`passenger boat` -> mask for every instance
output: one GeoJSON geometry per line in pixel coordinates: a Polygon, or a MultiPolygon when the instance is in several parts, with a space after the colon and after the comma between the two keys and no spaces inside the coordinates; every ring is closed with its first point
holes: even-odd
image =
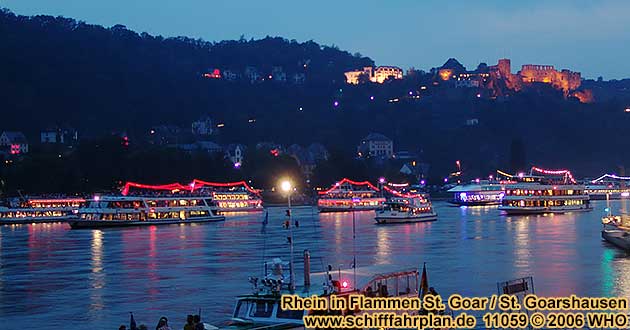
{"type": "Polygon", "coordinates": [[[22,198],[18,199],[8,200],[6,206],[0,206],[0,224],[19,224],[38,223],[66,221],[77,217],[76,213],[79,208],[85,204],[85,199],[81,198],[22,198]]]}
{"type": "Polygon", "coordinates": [[[626,209],[626,205],[622,201],[622,209],[621,215],[613,215],[610,205],[610,198],[607,198],[607,208],[606,206],[607,215],[602,218],[602,223],[603,225],[601,233],[603,239],[608,242],[618,247],[627,251],[630,251],[630,215],[627,214],[626,209]]]}
{"type": "Polygon", "coordinates": [[[601,233],[603,239],[612,244],[622,249],[630,251],[630,216],[626,215],[621,216],[607,216],[602,219],[603,227],[601,233]]]}
{"type": "Polygon", "coordinates": [[[591,200],[601,200],[610,199],[615,200],[630,197],[630,190],[627,185],[627,183],[630,179],[630,177],[625,177],[612,174],[605,174],[597,178],[586,183],[586,190],[589,195],[591,200]]]}
{"type": "Polygon", "coordinates": [[[327,190],[318,192],[318,209],[322,212],[338,212],[375,210],[381,207],[386,200],[381,190],[373,185],[369,181],[357,182],[344,178],[327,190]]]}
{"type": "Polygon", "coordinates": [[[304,283],[291,289],[285,273],[285,264],[279,259],[275,259],[272,264],[271,269],[260,281],[255,277],[248,278],[253,287],[252,293],[238,296],[231,320],[231,325],[243,327],[264,327],[269,326],[290,328],[304,326],[303,317],[307,315],[325,315],[326,312],[305,310],[284,310],[280,308],[280,301],[282,294],[293,294],[302,297],[309,297],[316,296],[328,299],[332,295],[339,297],[346,297],[352,294],[366,295],[372,297],[418,297],[418,270],[413,268],[393,272],[389,265],[366,267],[359,267],[355,269],[333,270],[330,265],[326,272],[312,273],[314,285],[310,285],[312,277],[309,273],[310,263],[310,256],[305,250],[305,264],[304,283]]]}
{"type": "Polygon", "coordinates": [[[157,196],[96,196],[87,207],[79,209],[77,218],[68,221],[72,228],[94,228],[151,225],[195,223],[221,221],[226,220],[224,216],[217,215],[217,209],[213,204],[211,198],[183,195],[157,196]]]}
{"type": "Polygon", "coordinates": [[[500,205],[505,194],[503,185],[497,182],[491,182],[487,180],[481,180],[479,181],[474,181],[470,183],[456,186],[446,191],[453,194],[453,198],[448,202],[460,206],[477,206],[500,205]]]}
{"type": "Polygon", "coordinates": [[[514,184],[507,185],[505,188],[505,195],[499,208],[501,210],[508,214],[529,214],[560,213],[592,210],[589,197],[585,190],[585,186],[577,184],[570,171],[566,170],[551,171],[533,167],[528,176],[523,175],[519,175],[521,182],[514,184]],[[545,175],[532,175],[533,171],[545,175]],[[560,179],[554,178],[548,176],[560,176],[560,179]]]}
{"type": "Polygon", "coordinates": [[[437,214],[433,209],[430,201],[424,196],[418,195],[414,197],[398,197],[392,198],[384,204],[384,207],[376,211],[375,220],[377,224],[388,224],[397,223],[418,222],[433,221],[437,220],[437,214]]]}
{"type": "Polygon", "coordinates": [[[141,192],[154,190],[155,191],[167,190],[178,191],[187,191],[192,194],[211,197],[220,212],[233,212],[260,211],[264,210],[261,196],[259,190],[253,189],[246,181],[232,182],[209,182],[197,179],[194,179],[190,184],[186,185],[175,183],[164,185],[149,185],[132,182],[127,182],[121,191],[123,195],[133,194],[137,189],[141,192]]]}

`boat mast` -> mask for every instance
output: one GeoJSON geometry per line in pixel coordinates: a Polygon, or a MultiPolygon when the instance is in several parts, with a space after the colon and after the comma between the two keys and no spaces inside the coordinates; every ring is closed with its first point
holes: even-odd
{"type": "Polygon", "coordinates": [[[289,219],[290,241],[290,281],[289,288],[292,293],[295,289],[294,266],[294,257],[293,252],[294,254],[293,237],[293,226],[291,210],[291,194],[289,191],[288,196],[288,211],[289,219]]]}
{"type": "MultiPolygon", "coordinates": [[[[353,198],[353,201],[351,205],[352,213],[352,222],[353,242],[353,266],[352,264],[353,270],[353,280],[355,291],[357,287],[356,285],[357,281],[356,280],[356,228],[355,219],[354,202],[355,198],[353,198]]],[[[361,201],[357,198],[357,203],[361,201]]]]}
{"type": "Polygon", "coordinates": [[[612,214],[610,206],[610,201],[609,197],[610,193],[608,191],[606,194],[606,208],[608,212],[607,213],[607,214],[609,218],[612,214]]]}

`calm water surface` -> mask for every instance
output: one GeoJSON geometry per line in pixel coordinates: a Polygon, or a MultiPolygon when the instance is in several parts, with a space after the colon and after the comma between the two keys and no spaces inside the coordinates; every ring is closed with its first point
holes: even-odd
{"type": "MultiPolygon", "coordinates": [[[[261,275],[263,262],[279,256],[288,261],[287,231],[282,228],[284,208],[270,208],[267,229],[262,231],[263,213],[229,215],[227,221],[219,223],[96,230],[70,230],[66,224],[0,226],[0,317],[4,328],[12,329],[28,325],[33,328],[71,327],[75,329],[117,329],[118,325],[128,322],[128,312],[133,311],[139,324],[144,322],[152,329],[160,316],[166,315],[177,330],[184,326],[185,316],[202,308],[202,316],[208,323],[222,324],[229,318],[236,295],[251,292],[247,277],[261,275]]],[[[356,243],[358,265],[392,264],[394,269],[427,262],[430,284],[442,294],[487,295],[496,293],[496,282],[533,275],[536,293],[544,295],[557,295],[630,296],[630,257],[600,239],[600,217],[604,214],[605,202],[595,202],[593,212],[543,216],[502,216],[496,208],[458,208],[435,202],[439,218],[437,222],[380,226],[374,225],[373,212],[356,212],[357,239],[356,243]]],[[[305,248],[311,250],[314,271],[321,271],[326,264],[348,268],[352,260],[352,213],[319,214],[313,208],[298,208],[293,212],[301,226],[294,231],[297,261],[305,248]]],[[[295,271],[301,279],[301,262],[295,271]]]]}

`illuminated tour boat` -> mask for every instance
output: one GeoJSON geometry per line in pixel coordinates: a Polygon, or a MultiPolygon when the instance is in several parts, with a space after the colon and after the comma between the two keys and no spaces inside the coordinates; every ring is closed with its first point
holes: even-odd
{"type": "Polygon", "coordinates": [[[254,189],[244,181],[237,182],[219,183],[208,182],[195,179],[191,185],[193,186],[195,191],[199,191],[200,193],[210,195],[217,206],[220,212],[228,212],[261,211],[264,209],[262,199],[259,190],[254,189]]]}
{"type": "Polygon", "coordinates": [[[211,198],[193,194],[191,192],[190,186],[185,186],[178,183],[151,186],[132,183],[127,183],[123,189],[123,196],[95,196],[86,207],[78,209],[78,219],[72,219],[68,221],[72,228],[90,228],[171,224],[210,222],[226,220],[224,216],[218,215],[218,211],[211,198]],[[150,190],[152,193],[138,194],[128,194],[131,186],[150,190]]]}
{"type": "Polygon", "coordinates": [[[81,198],[30,198],[23,200],[17,199],[8,201],[7,206],[0,206],[0,224],[42,223],[47,222],[57,222],[66,221],[76,217],[77,210],[86,203],[85,199],[81,198]]]}
{"type": "MultiPolygon", "coordinates": [[[[214,182],[210,182],[194,179],[189,185],[185,186],[178,183],[171,184],[176,190],[187,191],[192,195],[204,196],[210,198],[220,212],[227,212],[232,211],[236,212],[245,211],[263,211],[263,205],[259,190],[254,189],[244,181],[219,183],[214,182]]],[[[142,193],[147,191],[159,191],[163,188],[169,189],[169,185],[157,186],[146,185],[132,182],[127,182],[121,191],[123,195],[134,194],[137,189],[142,193]]]]}
{"type": "Polygon", "coordinates": [[[334,212],[357,211],[375,210],[381,207],[386,200],[381,190],[367,181],[357,182],[344,178],[327,190],[318,192],[318,207],[321,212],[334,212]]]}
{"type": "Polygon", "coordinates": [[[449,203],[461,206],[477,206],[500,205],[505,194],[503,185],[497,182],[491,182],[487,180],[477,180],[470,183],[456,186],[448,190],[447,192],[452,193],[453,197],[449,202],[449,203]]]}
{"type": "Polygon", "coordinates": [[[416,196],[394,197],[389,199],[384,205],[384,207],[376,211],[375,221],[379,224],[418,222],[433,221],[437,220],[437,214],[433,209],[430,201],[424,195],[414,195],[416,196]]]}
{"type": "Polygon", "coordinates": [[[529,214],[560,213],[592,210],[589,195],[586,193],[585,186],[577,184],[570,171],[566,170],[560,170],[554,171],[541,169],[536,167],[531,168],[530,175],[526,176],[522,173],[518,174],[519,182],[514,184],[510,184],[505,187],[505,195],[499,208],[501,210],[508,214],[529,214]],[[534,171],[539,175],[533,175],[534,171]]]}
{"type": "Polygon", "coordinates": [[[592,201],[593,200],[618,199],[630,197],[630,190],[627,186],[627,183],[630,179],[630,177],[619,176],[614,174],[604,174],[598,178],[586,183],[586,191],[592,201]]]}

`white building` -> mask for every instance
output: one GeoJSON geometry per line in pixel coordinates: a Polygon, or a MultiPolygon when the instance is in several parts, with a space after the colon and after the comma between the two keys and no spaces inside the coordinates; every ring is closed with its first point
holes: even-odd
{"type": "Polygon", "coordinates": [[[226,156],[230,161],[230,162],[236,166],[240,166],[243,162],[245,153],[245,146],[240,144],[230,144],[226,149],[226,156]]]}
{"type": "Polygon", "coordinates": [[[272,72],[271,74],[273,81],[282,82],[286,82],[287,80],[287,74],[286,74],[281,66],[275,66],[272,68],[272,72]]]}
{"type": "Polygon", "coordinates": [[[381,83],[389,79],[403,79],[403,71],[401,68],[393,66],[380,66],[375,69],[373,77],[370,79],[372,82],[381,83]]]}
{"type": "Polygon", "coordinates": [[[245,70],[245,75],[246,79],[250,81],[250,83],[253,83],[259,81],[261,77],[260,73],[259,73],[257,68],[252,66],[247,66],[245,70]]]}
{"type": "Polygon", "coordinates": [[[43,144],[76,144],[78,141],[78,132],[75,130],[70,128],[50,127],[40,132],[40,142],[43,144]]]}
{"type": "Polygon", "coordinates": [[[203,136],[211,135],[213,132],[213,124],[211,119],[207,116],[205,116],[198,120],[193,122],[191,126],[193,135],[205,135],[203,136]]]}
{"type": "Polygon", "coordinates": [[[375,83],[382,83],[389,79],[403,79],[403,71],[401,68],[393,66],[380,66],[374,69],[373,67],[369,66],[364,68],[361,70],[349,71],[344,73],[346,80],[347,84],[357,84],[361,82],[361,77],[364,76],[368,80],[375,83]]]}
{"type": "Polygon", "coordinates": [[[28,141],[22,132],[18,132],[4,131],[0,136],[0,147],[8,149],[8,153],[14,155],[23,154],[28,153],[29,149],[28,141]]]}
{"type": "Polygon", "coordinates": [[[363,139],[359,145],[357,149],[358,155],[360,157],[369,157],[388,158],[392,157],[393,153],[393,141],[387,137],[379,133],[371,133],[363,139]]]}

